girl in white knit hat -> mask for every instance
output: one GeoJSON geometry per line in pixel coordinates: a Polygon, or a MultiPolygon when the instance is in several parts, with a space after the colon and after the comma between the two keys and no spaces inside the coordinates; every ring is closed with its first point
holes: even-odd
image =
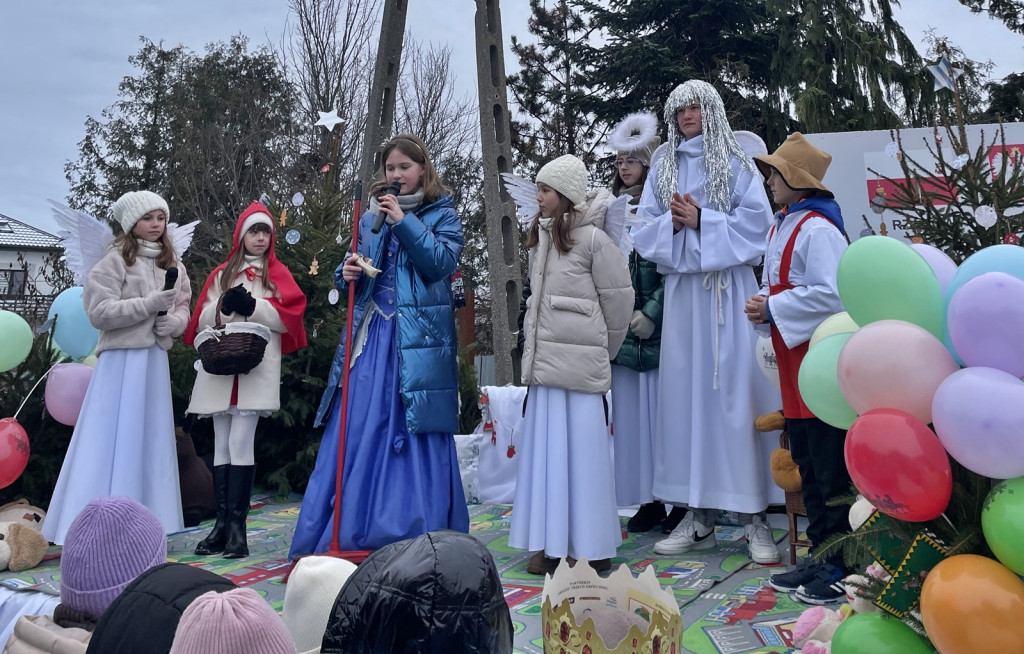
{"type": "Polygon", "coordinates": [[[167,534],[183,529],[167,351],[189,322],[190,281],[167,232],[168,205],[159,195],[145,190],[123,194],[112,207],[112,215],[124,230],[87,276],[82,299],[90,322],[100,331],[96,352],[98,358],[41,532],[50,541],[61,545],[73,520],[92,499],[110,495],[128,496],[146,506],[160,521],[167,534]],[[163,290],[171,267],[177,268],[177,277],[171,289],[163,290]]]}
{"type": "Polygon", "coordinates": [[[587,172],[582,160],[566,154],[544,165],[536,176],[538,211],[530,225],[526,241],[529,252],[531,296],[528,301],[523,330],[522,381],[529,386],[521,431],[522,446],[509,539],[510,547],[539,551],[529,561],[527,571],[536,574],[554,571],[560,557],[587,558],[597,570],[608,569],[622,537],[616,506],[606,394],[611,384],[610,362],[624,341],[632,312],[634,295],[626,263],[615,244],[602,229],[610,193],[605,189],[587,194],[587,172]]]}

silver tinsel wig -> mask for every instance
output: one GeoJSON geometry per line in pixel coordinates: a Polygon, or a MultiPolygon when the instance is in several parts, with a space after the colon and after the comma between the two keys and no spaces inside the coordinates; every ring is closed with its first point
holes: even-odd
{"type": "Polygon", "coordinates": [[[700,105],[702,117],[703,159],[706,174],[703,190],[709,207],[719,211],[728,211],[731,207],[730,189],[731,159],[735,156],[747,170],[754,171],[756,165],[736,140],[728,123],[723,101],[715,88],[706,82],[695,80],[690,80],[676,87],[665,102],[664,119],[667,125],[667,141],[665,152],[658,167],[657,182],[658,199],[664,209],[669,207],[678,183],[678,161],[675,155],[681,136],[676,119],[676,112],[681,107],[696,104],[700,105]]]}

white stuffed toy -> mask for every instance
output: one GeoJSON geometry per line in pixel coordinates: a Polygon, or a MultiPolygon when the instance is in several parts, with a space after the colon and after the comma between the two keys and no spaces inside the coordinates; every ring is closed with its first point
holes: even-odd
{"type": "Polygon", "coordinates": [[[39,531],[18,522],[0,522],[0,570],[10,570],[16,572],[20,572],[37,566],[45,555],[48,548],[48,542],[39,531]]]}

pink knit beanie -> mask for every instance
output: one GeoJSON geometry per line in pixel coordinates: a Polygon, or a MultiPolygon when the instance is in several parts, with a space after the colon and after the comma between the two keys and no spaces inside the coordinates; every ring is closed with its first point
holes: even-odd
{"type": "Polygon", "coordinates": [[[208,592],[194,600],[183,613],[179,622],[169,654],[296,654],[290,634],[279,616],[257,592],[248,588],[240,588],[222,593],[208,592]]]}
{"type": "Polygon", "coordinates": [[[166,538],[161,523],[145,506],[128,497],[108,496],[91,500],[75,518],[69,529],[61,552],[60,569],[61,573],[60,590],[61,600],[67,607],[98,618],[129,583],[146,570],[166,561],[166,538]]]}

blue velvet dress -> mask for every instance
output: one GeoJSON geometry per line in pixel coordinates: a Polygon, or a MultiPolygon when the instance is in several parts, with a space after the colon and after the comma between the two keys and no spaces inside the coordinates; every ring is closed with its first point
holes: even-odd
{"type": "MultiPolygon", "coordinates": [[[[433,432],[409,434],[400,389],[395,313],[395,253],[399,245],[396,237],[391,237],[381,273],[376,277],[372,298],[376,307],[367,310],[367,334],[361,351],[350,371],[345,459],[342,494],[340,540],[341,550],[370,550],[441,528],[468,532],[469,520],[452,433],[433,432]]],[[[332,535],[341,392],[341,387],[335,394],[314,470],[303,499],[289,558],[327,551],[332,535]]]]}

